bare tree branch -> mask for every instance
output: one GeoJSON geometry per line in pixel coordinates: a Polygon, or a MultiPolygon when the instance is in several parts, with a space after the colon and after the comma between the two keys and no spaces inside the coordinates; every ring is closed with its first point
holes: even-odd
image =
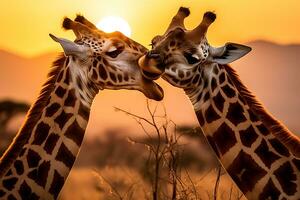
{"type": "Polygon", "coordinates": [[[126,114],[142,120],[149,124],[149,125],[154,126],[154,124],[153,124],[147,119],[138,115],[134,114],[120,108],[116,107],[114,107],[116,111],[120,111],[125,113],[126,114]]]}

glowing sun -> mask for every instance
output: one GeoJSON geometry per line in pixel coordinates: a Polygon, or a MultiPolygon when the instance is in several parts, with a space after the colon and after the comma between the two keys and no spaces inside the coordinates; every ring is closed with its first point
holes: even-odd
{"type": "Polygon", "coordinates": [[[97,23],[97,27],[105,32],[110,33],[110,32],[119,31],[123,33],[125,35],[129,37],[130,35],[131,37],[131,30],[130,26],[127,21],[120,17],[116,16],[109,16],[105,17],[97,23]]]}

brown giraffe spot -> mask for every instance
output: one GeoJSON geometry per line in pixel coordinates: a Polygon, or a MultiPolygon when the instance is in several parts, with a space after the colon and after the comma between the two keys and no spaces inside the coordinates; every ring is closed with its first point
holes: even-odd
{"type": "Polygon", "coordinates": [[[65,76],[64,83],[68,85],[69,85],[69,84],[71,81],[70,77],[70,73],[69,68],[66,68],[66,74],[65,72],[66,75],[65,76]]]}
{"type": "Polygon", "coordinates": [[[196,114],[197,118],[199,122],[200,126],[202,126],[206,123],[205,122],[201,109],[200,111],[197,111],[196,114]]]}
{"type": "Polygon", "coordinates": [[[207,88],[209,83],[208,84],[208,79],[204,79],[204,84],[203,88],[207,88]]]}
{"type": "Polygon", "coordinates": [[[19,156],[20,157],[22,157],[26,151],[28,149],[24,148],[23,148],[20,153],[19,156]]]}
{"type": "Polygon", "coordinates": [[[276,151],[278,153],[284,156],[289,157],[290,155],[289,151],[278,139],[274,138],[275,139],[270,139],[269,141],[272,146],[276,151]]]}
{"type": "Polygon", "coordinates": [[[210,145],[216,154],[218,158],[219,157],[220,159],[220,154],[217,147],[215,142],[212,136],[207,136],[207,139],[210,145]]]}
{"type": "Polygon", "coordinates": [[[172,67],[168,69],[172,70],[170,71],[176,72],[177,67],[176,69],[176,67],[172,67]]]}
{"type": "Polygon", "coordinates": [[[65,106],[69,106],[73,107],[75,106],[76,98],[75,90],[73,89],[71,89],[68,93],[68,95],[64,103],[65,106]]]}
{"type": "Polygon", "coordinates": [[[281,194],[280,192],[275,186],[273,182],[270,177],[268,182],[265,186],[262,192],[259,196],[259,199],[262,200],[270,199],[273,200],[279,199],[280,194],[281,194]]]}
{"type": "Polygon", "coordinates": [[[246,130],[244,130],[240,131],[240,135],[241,141],[244,146],[251,147],[251,145],[255,142],[258,137],[258,136],[255,131],[255,130],[251,124],[246,130]]]}
{"type": "Polygon", "coordinates": [[[59,135],[55,134],[56,133],[51,133],[48,137],[46,141],[44,146],[44,150],[49,154],[52,154],[53,150],[56,145],[57,142],[59,138],[59,135]]]}
{"type": "Polygon", "coordinates": [[[63,109],[61,113],[61,114],[54,119],[54,120],[59,126],[61,130],[67,122],[67,121],[74,115],[70,113],[66,113],[63,109]]]}
{"type": "Polygon", "coordinates": [[[6,194],[3,190],[0,189],[0,197],[4,197],[6,194]]]}
{"type": "Polygon", "coordinates": [[[300,159],[297,159],[295,158],[291,161],[293,162],[295,166],[298,170],[300,173],[300,159]]]}
{"type": "Polygon", "coordinates": [[[176,43],[173,39],[170,43],[170,47],[173,47],[177,44],[176,43]]]}
{"type": "Polygon", "coordinates": [[[81,117],[87,121],[88,121],[90,112],[90,108],[87,107],[81,103],[79,108],[78,113],[81,117]]]}
{"type": "Polygon", "coordinates": [[[198,73],[194,78],[193,77],[192,83],[195,84],[199,82],[200,76],[198,73]]]}
{"type": "Polygon", "coordinates": [[[97,74],[96,70],[94,68],[92,71],[92,78],[93,80],[97,80],[98,75],[97,74]]]}
{"type": "Polygon", "coordinates": [[[205,112],[205,116],[206,122],[210,123],[220,118],[221,117],[217,114],[212,105],[210,105],[205,112]]]}
{"type": "Polygon", "coordinates": [[[58,97],[62,98],[66,92],[66,89],[65,89],[60,86],[59,85],[55,91],[55,93],[58,97]]]}
{"type": "Polygon", "coordinates": [[[99,64],[99,73],[100,77],[102,80],[106,80],[108,77],[107,73],[103,65],[104,64],[99,64]]]}
{"type": "Polygon", "coordinates": [[[48,175],[48,174],[50,167],[50,161],[44,161],[39,167],[33,170],[28,173],[28,177],[34,181],[39,185],[42,187],[45,187],[48,175]]]}
{"type": "Polygon", "coordinates": [[[256,122],[260,120],[258,118],[249,108],[247,111],[249,115],[250,119],[252,122],[256,122]]]}
{"type": "Polygon", "coordinates": [[[209,91],[207,91],[204,96],[204,102],[205,102],[210,98],[210,94],[209,91]]]}
{"type": "Polygon", "coordinates": [[[287,162],[283,164],[275,171],[274,170],[274,174],[279,182],[283,190],[286,194],[291,195],[295,194],[297,191],[297,184],[294,182],[297,181],[297,178],[291,165],[290,162],[287,162]]]}
{"type": "Polygon", "coordinates": [[[50,187],[49,192],[54,195],[55,199],[56,199],[64,183],[64,179],[55,169],[54,174],[53,180],[50,187]]]}
{"type": "Polygon", "coordinates": [[[191,74],[191,72],[189,71],[188,72],[187,70],[186,75],[188,78],[191,74]]]}
{"type": "Polygon", "coordinates": [[[36,200],[40,198],[34,193],[32,191],[30,187],[26,182],[25,180],[21,185],[19,190],[18,192],[21,197],[21,198],[25,200],[25,199],[36,200]]]}
{"type": "Polygon", "coordinates": [[[50,161],[44,161],[38,168],[38,173],[37,175],[38,179],[36,180],[37,184],[41,186],[41,187],[45,187],[47,181],[48,175],[48,173],[50,169],[50,161]]]}
{"type": "Polygon", "coordinates": [[[10,194],[7,199],[8,200],[17,200],[15,196],[11,194],[10,194]]]}
{"type": "Polygon", "coordinates": [[[122,82],[123,79],[121,74],[118,74],[117,76],[118,82],[122,82]]]}
{"type": "Polygon", "coordinates": [[[271,151],[270,150],[264,138],[261,143],[257,148],[255,151],[255,152],[265,165],[269,168],[270,168],[273,163],[277,160],[281,158],[276,154],[271,151]]]}
{"type": "Polygon", "coordinates": [[[14,166],[18,175],[22,175],[24,173],[24,169],[23,162],[21,160],[17,160],[14,162],[14,166]]]}
{"type": "Polygon", "coordinates": [[[228,168],[227,171],[244,194],[245,194],[249,191],[252,191],[257,182],[268,173],[264,170],[264,169],[260,167],[252,157],[242,150],[241,150],[235,159],[228,168]]]}
{"type": "Polygon", "coordinates": [[[3,187],[10,191],[11,190],[15,187],[15,183],[16,184],[18,179],[15,177],[11,177],[13,178],[6,179],[2,181],[2,183],[3,187]]]}
{"type": "Polygon", "coordinates": [[[67,137],[72,140],[79,146],[81,145],[83,138],[84,134],[84,130],[81,128],[77,122],[77,120],[75,120],[69,127],[66,132],[65,135],[67,137]]]}
{"type": "Polygon", "coordinates": [[[99,62],[96,58],[93,62],[93,67],[95,67],[96,68],[99,62]]]}
{"type": "Polygon", "coordinates": [[[222,91],[225,93],[228,98],[232,98],[235,97],[236,93],[234,89],[233,89],[228,85],[226,85],[222,87],[222,91]]]}
{"type": "Polygon", "coordinates": [[[225,100],[221,94],[219,91],[217,95],[213,97],[213,101],[215,105],[220,112],[223,112],[223,108],[224,106],[225,100]]]}
{"type": "Polygon", "coordinates": [[[38,179],[38,175],[37,177],[38,173],[38,172],[37,168],[34,168],[34,169],[28,172],[27,176],[31,179],[35,181],[38,179]]]}
{"type": "Polygon", "coordinates": [[[114,73],[110,72],[109,75],[112,81],[115,82],[116,82],[116,77],[114,73]]]}
{"type": "Polygon", "coordinates": [[[225,80],[226,76],[225,78],[225,74],[223,71],[219,77],[219,84],[222,84],[225,80]]]}
{"type": "Polygon", "coordinates": [[[181,80],[184,76],[184,72],[182,70],[178,70],[178,75],[181,80]]]}
{"type": "Polygon", "coordinates": [[[71,151],[69,151],[67,147],[66,147],[64,143],[62,143],[55,158],[55,159],[64,163],[67,167],[71,169],[73,165],[75,160],[75,156],[73,155],[71,151]]]}
{"type": "Polygon", "coordinates": [[[203,92],[199,94],[198,94],[197,98],[197,102],[200,102],[202,98],[203,94],[203,92]]]}
{"type": "Polygon", "coordinates": [[[214,92],[215,88],[217,87],[217,83],[215,78],[213,77],[211,81],[211,92],[214,92]]]}
{"type": "Polygon", "coordinates": [[[40,122],[37,126],[36,130],[35,131],[34,139],[32,143],[32,144],[36,145],[40,145],[44,142],[46,138],[49,133],[50,127],[49,125],[44,123],[45,122],[40,122]]]}
{"type": "Polygon", "coordinates": [[[269,135],[269,131],[264,124],[261,124],[256,126],[257,128],[260,132],[262,134],[266,136],[269,135]]]}
{"type": "Polygon", "coordinates": [[[215,66],[213,70],[213,71],[216,76],[219,72],[219,70],[217,66],[215,66]]]}
{"type": "Polygon", "coordinates": [[[124,81],[128,82],[127,81],[129,80],[129,76],[128,73],[124,73],[124,81]]]}
{"type": "Polygon", "coordinates": [[[52,116],[59,110],[60,106],[58,103],[55,103],[51,104],[48,108],[47,106],[45,116],[47,117],[51,117],[52,116]]]}
{"type": "Polygon", "coordinates": [[[28,167],[30,168],[37,167],[39,162],[41,159],[40,155],[34,151],[30,149],[28,151],[27,157],[28,167]]]}
{"type": "Polygon", "coordinates": [[[244,114],[244,110],[242,106],[237,102],[235,103],[230,104],[226,118],[232,123],[236,126],[242,122],[246,121],[247,120],[244,114]]]}
{"type": "Polygon", "coordinates": [[[217,130],[213,135],[213,141],[214,141],[217,148],[223,156],[227,151],[228,151],[235,145],[237,141],[234,131],[225,123],[223,123],[217,130]]]}

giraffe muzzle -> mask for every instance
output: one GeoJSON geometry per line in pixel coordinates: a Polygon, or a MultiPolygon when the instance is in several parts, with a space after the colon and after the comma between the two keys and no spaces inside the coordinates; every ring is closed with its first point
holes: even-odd
{"type": "Polygon", "coordinates": [[[141,69],[142,73],[144,77],[151,80],[155,80],[159,78],[164,72],[164,69],[160,67],[159,67],[163,61],[163,57],[162,55],[158,53],[153,51],[149,51],[148,53],[143,56],[139,59],[138,63],[141,69]]]}

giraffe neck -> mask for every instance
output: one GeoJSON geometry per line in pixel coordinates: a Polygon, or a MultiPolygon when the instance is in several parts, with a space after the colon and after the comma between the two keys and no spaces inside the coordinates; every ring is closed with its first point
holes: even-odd
{"type": "Polygon", "coordinates": [[[61,58],[60,62],[53,73],[49,81],[45,84],[40,97],[29,112],[26,122],[19,132],[14,141],[1,159],[0,166],[1,170],[0,193],[0,198],[33,199],[56,199],[74,163],[79,151],[83,139],[89,116],[91,103],[97,91],[90,88],[90,92],[86,94],[84,87],[88,85],[82,78],[78,69],[80,69],[72,59],[61,58]]]}
{"type": "MultiPolygon", "coordinates": [[[[236,184],[248,199],[284,199],[299,199],[300,195],[300,159],[293,154],[280,139],[274,135],[270,128],[251,107],[236,86],[227,70],[228,66],[220,66],[216,64],[212,64],[204,67],[197,72],[201,78],[197,83],[191,87],[183,89],[189,97],[193,105],[200,125],[207,139],[223,166],[236,184]]],[[[295,136],[290,135],[291,138],[295,136]]],[[[297,149],[300,144],[298,143],[297,149]]]]}

